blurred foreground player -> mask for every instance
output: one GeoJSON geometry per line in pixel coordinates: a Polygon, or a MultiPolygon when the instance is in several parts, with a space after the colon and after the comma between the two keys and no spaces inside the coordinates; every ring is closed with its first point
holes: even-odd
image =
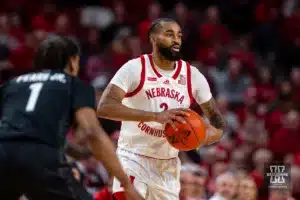
{"type": "Polygon", "coordinates": [[[95,158],[103,162],[108,171],[117,176],[125,187],[129,199],[142,200],[131,184],[129,179],[123,171],[114,151],[113,144],[100,126],[96,116],[95,107],[95,96],[93,88],[84,84],[76,77],[79,69],[79,48],[73,40],[66,38],[56,37],[44,41],[40,46],[34,61],[34,66],[38,71],[19,76],[5,83],[1,88],[1,113],[2,118],[0,126],[0,199],[12,200],[17,199],[21,194],[25,194],[29,199],[38,200],[74,200],[93,199],[88,194],[73,177],[71,167],[67,165],[65,156],[64,147],[67,131],[74,119],[84,136],[95,158]]]}
{"type": "MultiPolygon", "coordinates": [[[[186,110],[190,107],[192,100],[195,99],[209,119],[211,124],[207,124],[207,137],[205,143],[209,145],[221,139],[225,125],[224,121],[217,107],[206,79],[195,67],[190,66],[190,64],[180,59],[180,51],[182,40],[182,34],[180,26],[174,20],[168,19],[159,19],[153,22],[149,30],[149,39],[152,45],[153,51],[152,55],[141,55],[139,58],[128,61],[116,74],[104,92],[98,106],[98,115],[105,118],[122,121],[122,125],[119,139],[117,152],[124,168],[138,190],[147,200],[178,200],[180,188],[179,176],[180,172],[180,161],[178,157],[178,150],[174,148],[169,144],[164,136],[164,126],[167,122],[172,125],[175,130],[174,120],[184,123],[184,118],[187,114],[186,110]]],[[[115,197],[119,200],[124,200],[123,185],[115,179],[113,186],[113,190],[115,197]]]]}

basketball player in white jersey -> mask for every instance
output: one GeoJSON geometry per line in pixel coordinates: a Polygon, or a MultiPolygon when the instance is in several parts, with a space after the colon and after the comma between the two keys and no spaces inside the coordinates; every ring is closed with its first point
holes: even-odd
{"type": "MultiPolygon", "coordinates": [[[[211,144],[221,139],[225,125],[223,118],[217,108],[206,79],[197,69],[186,62],[180,59],[180,49],[182,41],[182,34],[180,26],[173,20],[164,18],[154,21],[149,29],[149,39],[153,48],[152,54],[148,55],[143,55],[124,64],[115,75],[104,92],[98,106],[98,115],[105,118],[122,121],[122,125],[118,145],[117,153],[124,168],[134,185],[143,197],[147,200],[179,200],[180,184],[179,178],[180,168],[180,161],[178,158],[178,150],[172,147],[167,141],[164,135],[164,127],[166,123],[171,124],[175,130],[176,128],[172,122],[177,121],[182,123],[186,123],[184,117],[189,114],[186,112],[194,99],[200,105],[207,118],[210,119],[210,124],[207,124],[207,136],[205,140],[205,144],[211,144]]],[[[113,184],[113,192],[117,200],[125,200],[123,192],[125,190],[116,178],[113,184]]]]}

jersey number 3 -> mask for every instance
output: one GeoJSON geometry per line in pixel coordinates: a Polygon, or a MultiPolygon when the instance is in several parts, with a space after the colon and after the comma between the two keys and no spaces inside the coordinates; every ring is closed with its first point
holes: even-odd
{"type": "Polygon", "coordinates": [[[34,83],[29,86],[30,91],[30,95],[28,100],[27,102],[26,109],[25,107],[26,112],[30,112],[34,111],[36,104],[40,94],[41,90],[43,86],[43,83],[34,83]]]}

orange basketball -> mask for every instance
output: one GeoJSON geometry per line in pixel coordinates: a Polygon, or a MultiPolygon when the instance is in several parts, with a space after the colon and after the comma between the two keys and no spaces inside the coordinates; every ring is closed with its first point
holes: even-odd
{"type": "Polygon", "coordinates": [[[189,112],[190,116],[186,118],[187,123],[185,124],[176,121],[175,124],[178,130],[176,131],[168,124],[166,125],[165,130],[166,137],[169,143],[175,148],[181,151],[188,151],[199,148],[203,142],[205,138],[206,134],[206,130],[204,121],[200,115],[199,115],[195,112],[191,110],[189,112]]]}

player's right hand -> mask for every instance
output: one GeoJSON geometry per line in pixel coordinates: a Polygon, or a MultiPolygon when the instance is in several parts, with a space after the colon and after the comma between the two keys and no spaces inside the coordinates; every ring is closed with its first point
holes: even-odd
{"type": "Polygon", "coordinates": [[[177,131],[176,125],[173,123],[176,121],[180,123],[187,123],[185,119],[185,117],[188,117],[189,115],[188,111],[190,110],[188,109],[172,109],[157,113],[156,114],[156,122],[158,122],[162,124],[170,124],[175,131],[177,131]]]}
{"type": "Polygon", "coordinates": [[[124,188],[126,199],[127,200],[145,200],[137,191],[132,184],[128,184],[128,186],[124,188]]]}

